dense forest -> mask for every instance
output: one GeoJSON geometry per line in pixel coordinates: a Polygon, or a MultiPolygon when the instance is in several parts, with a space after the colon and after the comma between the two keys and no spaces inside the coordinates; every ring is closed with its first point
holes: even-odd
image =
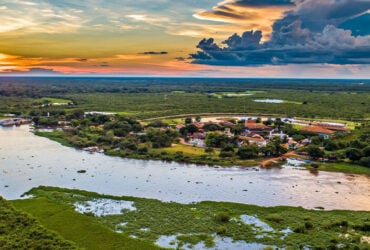
{"type": "Polygon", "coordinates": [[[345,91],[366,92],[370,91],[370,80],[359,80],[303,79],[260,79],[216,78],[129,78],[97,77],[28,77],[24,78],[20,77],[2,77],[0,80],[0,96],[14,96],[31,97],[31,98],[70,93],[155,93],[176,91],[179,90],[189,92],[213,92],[234,91],[239,92],[254,89],[289,89],[315,91],[345,91]]]}

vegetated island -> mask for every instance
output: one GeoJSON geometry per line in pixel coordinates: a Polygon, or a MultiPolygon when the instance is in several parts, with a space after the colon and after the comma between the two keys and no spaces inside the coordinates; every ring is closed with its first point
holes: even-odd
{"type": "Polygon", "coordinates": [[[193,247],[209,248],[250,249],[305,249],[370,249],[370,213],[358,211],[335,211],[307,210],[302,208],[286,207],[263,207],[242,204],[222,202],[205,202],[186,204],[181,204],[173,202],[166,203],[151,199],[128,197],[117,197],[76,190],[65,189],[52,187],[40,187],[30,190],[27,194],[32,198],[10,201],[15,207],[28,212],[47,228],[56,232],[66,239],[75,243],[77,247],[88,249],[155,249],[162,247],[177,249],[187,249],[193,247]]]}

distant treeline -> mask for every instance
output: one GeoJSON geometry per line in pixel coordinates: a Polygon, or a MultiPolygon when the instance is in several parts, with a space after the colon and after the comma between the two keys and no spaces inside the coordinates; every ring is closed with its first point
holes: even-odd
{"type": "Polygon", "coordinates": [[[39,97],[72,93],[155,93],[176,91],[197,92],[220,92],[227,91],[240,92],[253,89],[288,89],[318,91],[331,91],[370,92],[370,80],[350,80],[328,79],[248,79],[208,78],[127,78],[105,77],[2,77],[0,80],[0,96],[39,97]]]}

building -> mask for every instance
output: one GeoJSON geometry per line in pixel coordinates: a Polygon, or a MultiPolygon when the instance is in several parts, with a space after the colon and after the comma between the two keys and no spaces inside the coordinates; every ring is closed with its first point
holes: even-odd
{"type": "Polygon", "coordinates": [[[311,132],[319,135],[320,136],[324,137],[324,139],[327,139],[335,133],[335,131],[328,129],[325,128],[320,126],[312,125],[310,126],[306,126],[301,128],[300,130],[303,131],[311,132]]]}
{"type": "Polygon", "coordinates": [[[269,133],[274,129],[270,127],[260,123],[255,123],[257,122],[252,120],[249,120],[245,121],[245,131],[247,132],[260,134],[263,133],[269,133]]]}
{"type": "Polygon", "coordinates": [[[243,145],[245,143],[253,144],[257,144],[259,147],[263,147],[267,145],[267,141],[261,136],[257,134],[251,134],[247,135],[241,135],[239,136],[239,140],[242,142],[238,144],[241,145],[243,145]]]}

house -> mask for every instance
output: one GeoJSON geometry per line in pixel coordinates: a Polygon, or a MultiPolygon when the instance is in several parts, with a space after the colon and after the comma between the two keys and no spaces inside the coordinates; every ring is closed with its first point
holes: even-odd
{"type": "Polygon", "coordinates": [[[194,133],[192,134],[188,134],[188,139],[189,137],[188,143],[193,145],[194,146],[200,147],[204,147],[206,146],[204,140],[206,136],[206,134],[204,133],[194,133]]]}
{"type": "Polygon", "coordinates": [[[346,125],[338,125],[323,123],[318,123],[320,124],[316,124],[316,126],[319,126],[326,129],[338,132],[346,132],[349,130],[344,126],[346,125]]]}
{"type": "Polygon", "coordinates": [[[226,121],[222,121],[219,123],[221,126],[228,127],[233,127],[235,124],[229,121],[225,120],[226,121]]]}
{"type": "Polygon", "coordinates": [[[250,144],[256,144],[260,147],[262,147],[266,146],[267,142],[263,137],[257,134],[251,134],[247,135],[240,135],[239,137],[239,141],[240,139],[242,143],[238,144],[243,146],[244,142],[248,142],[250,144]]]}
{"type": "Polygon", "coordinates": [[[282,132],[284,131],[277,132],[279,131],[276,132],[276,130],[272,130],[271,132],[270,130],[269,139],[276,137],[278,137],[283,140],[285,138],[289,135],[286,134],[282,132]]]}
{"type": "Polygon", "coordinates": [[[311,132],[319,135],[320,136],[324,137],[324,139],[327,139],[335,133],[335,131],[327,129],[323,127],[314,125],[310,125],[312,126],[306,126],[301,128],[300,130],[303,131],[311,132]]]}
{"type": "Polygon", "coordinates": [[[248,120],[246,121],[245,122],[245,131],[248,132],[260,134],[265,132],[267,133],[269,133],[274,129],[270,127],[260,123],[255,123],[257,122],[252,120],[248,120]]]}
{"type": "Polygon", "coordinates": [[[299,142],[299,146],[304,146],[302,147],[307,146],[310,144],[311,144],[311,140],[307,138],[304,139],[299,142]]]}

